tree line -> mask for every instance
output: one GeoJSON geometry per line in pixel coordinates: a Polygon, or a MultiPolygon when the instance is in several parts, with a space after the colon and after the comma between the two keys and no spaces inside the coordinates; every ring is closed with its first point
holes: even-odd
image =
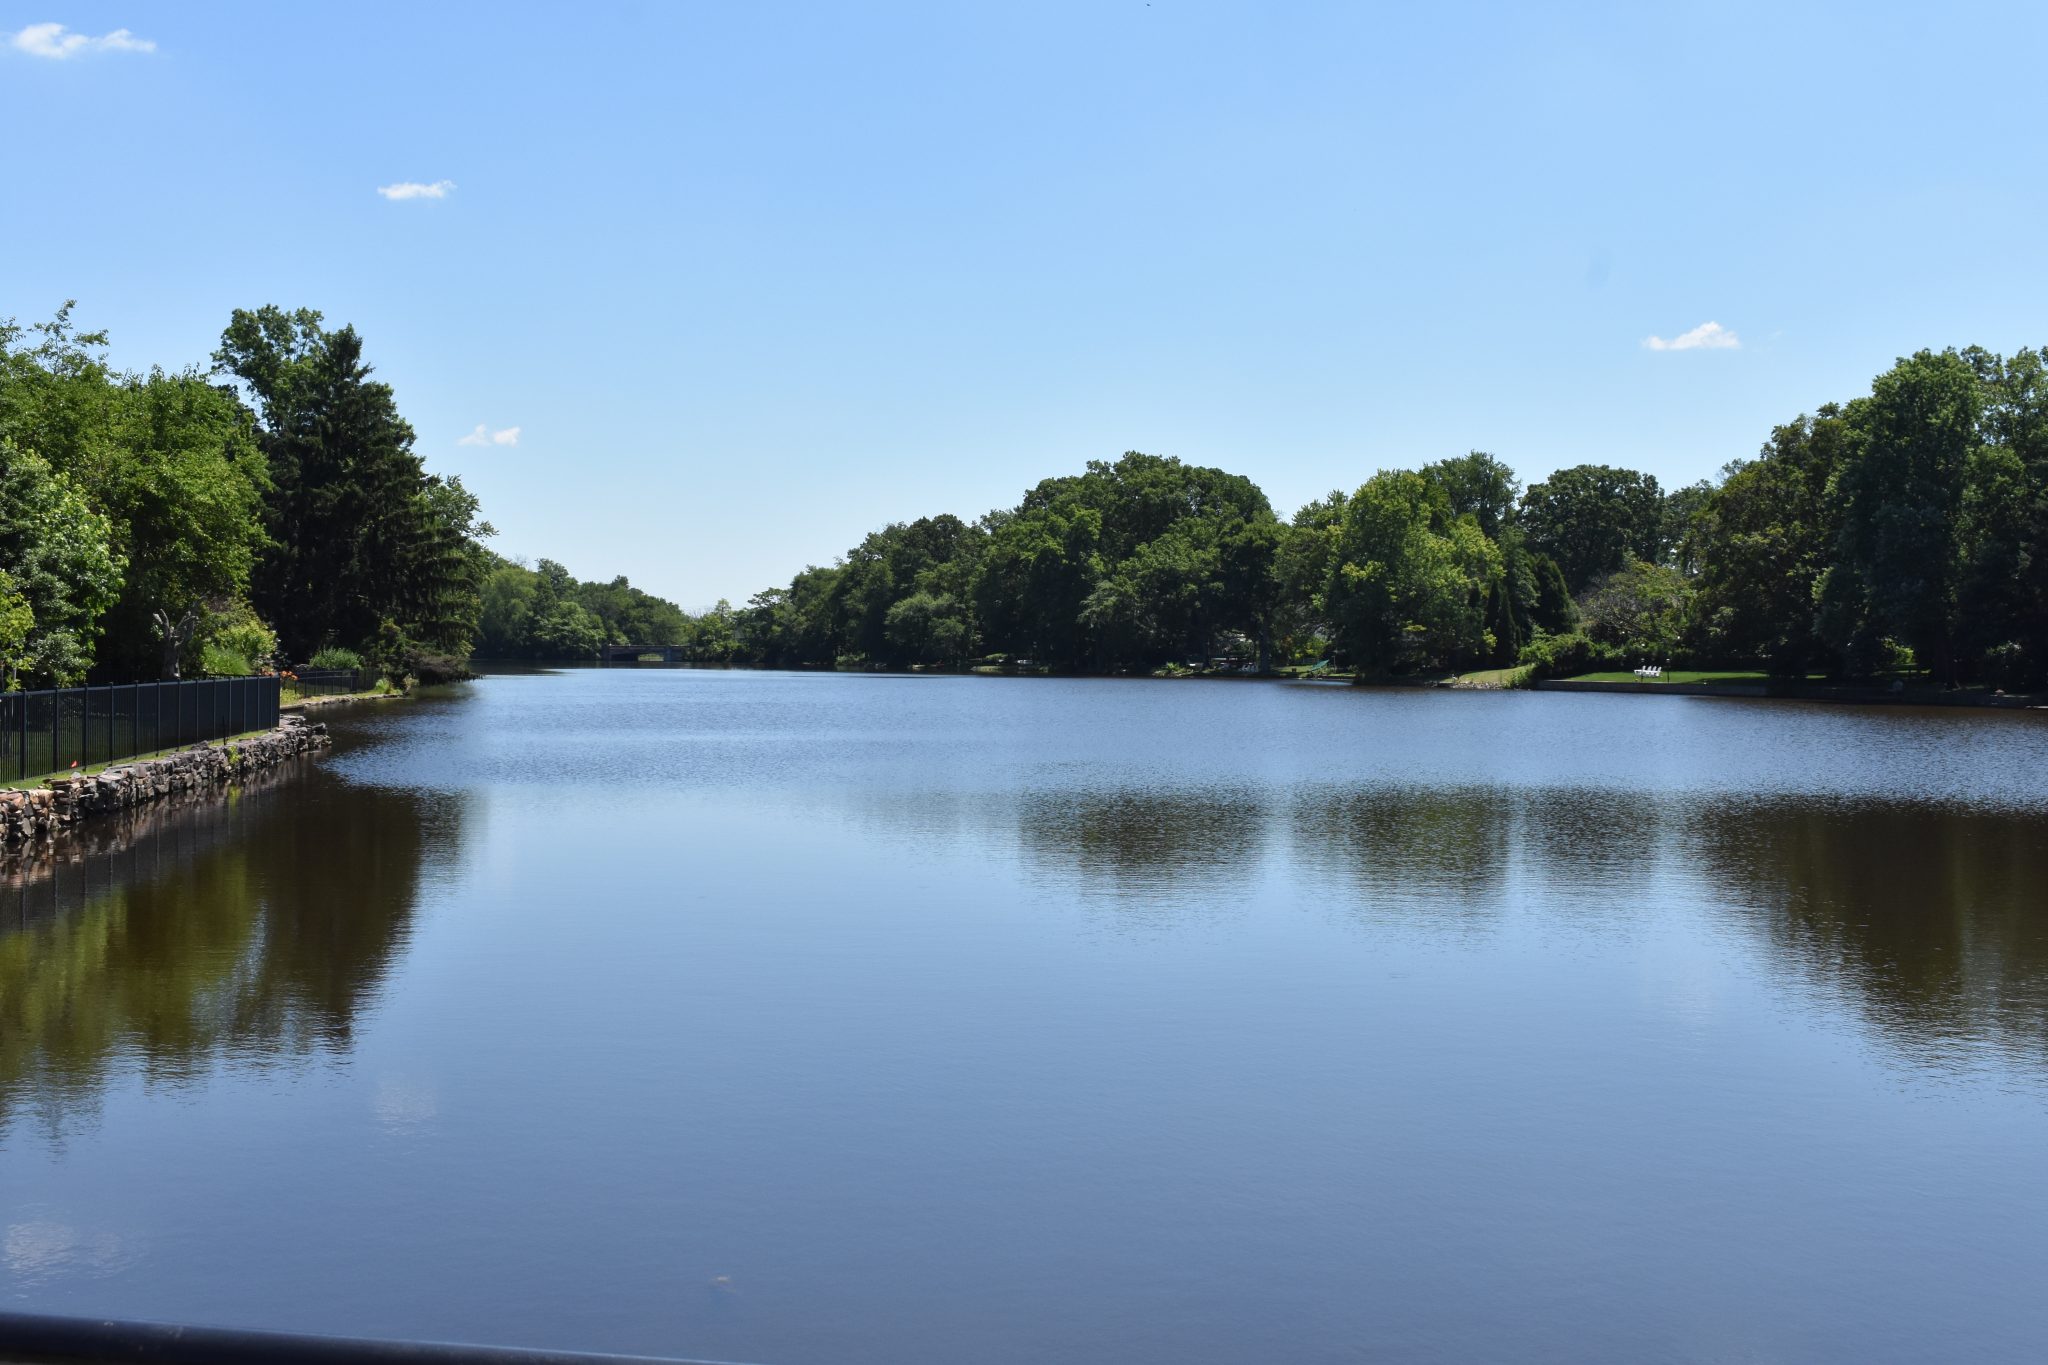
{"type": "Polygon", "coordinates": [[[1643,472],[1588,463],[1524,486],[1507,464],[1484,451],[1378,474],[1280,518],[1249,478],[1136,451],[1036,485],[1016,505],[970,521],[944,514],[882,527],[828,566],[812,566],[736,608],[724,602],[684,623],[695,657],[789,666],[957,666],[982,658],[1057,670],[1147,671],[1230,659],[1252,668],[1323,661],[1369,676],[1530,665],[1545,676],[1648,663],[1860,678],[1921,672],[1946,685],[2048,686],[2048,359],[2031,349],[2008,358],[1974,348],[1914,354],[1876,378],[1867,394],[1778,426],[1753,458],[1731,461],[1720,480],[1668,490],[1643,472]]]}
{"type": "Polygon", "coordinates": [[[480,642],[517,655],[578,656],[660,620],[672,634],[683,613],[625,584],[571,584],[556,564],[529,571],[489,551],[492,529],[460,479],[427,474],[390,387],[375,378],[354,328],[329,329],[318,312],[267,307],[234,312],[207,367],[120,373],[106,361],[107,334],[77,329],[68,303],[52,320],[27,326],[0,319],[0,682],[9,687],[247,672],[291,662],[369,663],[395,675],[454,676],[480,642]],[[541,606],[538,615],[509,609],[511,598],[541,606]]]}
{"type": "Polygon", "coordinates": [[[1669,490],[1635,469],[1578,464],[1525,487],[1507,463],[1483,451],[1377,474],[1281,517],[1248,477],[1135,451],[1035,485],[1015,504],[970,521],[946,513],[883,526],[836,559],[748,599],[691,614],[620,579],[580,582],[557,562],[513,563],[486,547],[493,530],[460,480],[427,474],[389,386],[375,379],[354,328],[329,329],[316,311],[236,310],[207,366],[126,374],[106,363],[106,335],[74,328],[68,306],[44,324],[0,323],[0,666],[10,686],[245,671],[286,660],[360,656],[393,672],[447,676],[467,658],[589,659],[604,644],[683,646],[695,659],[785,666],[958,667],[982,659],[1047,670],[1154,671],[1229,659],[1248,669],[1327,662],[1365,677],[1528,665],[1547,675],[1645,663],[1851,677],[1923,672],[1946,684],[2048,686],[2048,376],[2043,352],[1924,351],[1895,363],[1862,396],[1795,418],[1715,481],[1669,490]]]}

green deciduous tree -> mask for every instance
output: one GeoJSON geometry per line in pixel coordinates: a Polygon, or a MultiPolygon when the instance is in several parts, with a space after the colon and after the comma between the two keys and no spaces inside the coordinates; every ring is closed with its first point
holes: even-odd
{"type": "Polygon", "coordinates": [[[1485,627],[1486,604],[1504,574],[1498,547],[1486,537],[1472,514],[1454,516],[1448,494],[1438,483],[1411,471],[1386,471],[1365,482],[1346,502],[1325,597],[1336,641],[1346,658],[1364,672],[1398,671],[1414,667],[1453,664],[1487,658],[1494,644],[1485,627]]]}
{"type": "Polygon", "coordinates": [[[1692,525],[1690,558],[1698,565],[1696,616],[1702,648],[1725,663],[1763,664],[1773,672],[1795,675],[1831,661],[1818,629],[1818,594],[1838,537],[1829,490],[1846,452],[1849,434],[1840,408],[1826,405],[1816,414],[1776,428],[1755,460],[1731,464],[1723,482],[1706,501],[1692,525]]]}
{"type": "Polygon", "coordinates": [[[15,647],[18,673],[32,685],[69,685],[84,678],[102,617],[119,595],[123,564],[110,548],[113,536],[111,524],[89,506],[81,493],[46,461],[0,437],[0,567],[31,614],[25,639],[15,647]]]}
{"type": "Polygon", "coordinates": [[[1528,487],[1517,516],[1533,551],[1555,560],[1574,594],[1601,576],[1619,570],[1630,557],[1657,563],[1662,559],[1666,504],[1656,478],[1635,471],[1600,465],[1581,465],[1559,470],[1544,481],[1528,487]]]}
{"type": "Polygon", "coordinates": [[[1419,473],[1445,491],[1453,516],[1471,514],[1485,535],[1497,539],[1515,515],[1523,487],[1511,468],[1492,454],[1474,450],[1463,456],[1450,458],[1424,466],[1419,473]]]}
{"type": "Polygon", "coordinates": [[[1690,580],[1675,567],[1631,559],[1619,570],[1597,581],[1580,600],[1585,635],[1599,644],[1608,646],[1644,663],[1664,664],[1679,652],[1689,631],[1694,592],[1690,580]]]}
{"type": "Polygon", "coordinates": [[[176,671],[178,649],[206,614],[227,609],[245,594],[257,552],[266,544],[259,513],[268,475],[254,437],[252,415],[231,391],[194,372],[120,375],[104,361],[105,334],[77,332],[70,324],[68,304],[52,321],[27,329],[0,323],[0,434],[43,456],[109,524],[110,549],[126,565],[120,591],[105,619],[96,664],[102,674],[125,677],[176,671]],[[173,633],[172,648],[160,654],[155,637],[173,633]]]}
{"type": "Polygon", "coordinates": [[[1957,352],[1922,352],[1901,361],[1874,381],[1871,395],[1847,405],[1848,450],[1834,481],[1840,528],[1835,560],[1823,584],[1826,629],[1851,666],[1862,672],[1877,665],[1885,639],[1900,641],[1947,681],[1956,680],[1959,594],[1967,553],[1961,516],[1967,480],[1979,443],[1985,396],[1977,373],[1957,352]]]}
{"type": "Polygon", "coordinates": [[[10,574],[0,570],[0,690],[15,690],[19,684],[19,673],[28,661],[27,646],[35,625],[32,608],[10,574]]]}

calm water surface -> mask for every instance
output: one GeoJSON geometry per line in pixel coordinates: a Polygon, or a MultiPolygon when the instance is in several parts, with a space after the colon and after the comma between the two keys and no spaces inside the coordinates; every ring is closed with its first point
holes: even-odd
{"type": "Polygon", "coordinates": [[[2038,1361],[2048,1356],[2048,727],[2043,717],[1677,699],[1372,691],[1309,685],[791,675],[647,669],[510,677],[336,721],[334,754],[223,802],[153,816],[130,845],[0,871],[0,1308],[783,1362],[1715,1361],[2038,1361]]]}

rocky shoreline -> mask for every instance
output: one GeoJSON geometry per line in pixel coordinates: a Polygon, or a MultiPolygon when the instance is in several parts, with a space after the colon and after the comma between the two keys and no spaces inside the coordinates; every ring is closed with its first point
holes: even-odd
{"type": "Polygon", "coordinates": [[[67,775],[48,778],[40,789],[0,791],[0,854],[28,848],[96,818],[127,812],[183,794],[214,790],[332,743],[325,726],[288,713],[273,730],[244,740],[188,747],[153,758],[129,761],[92,775],[67,775]]]}

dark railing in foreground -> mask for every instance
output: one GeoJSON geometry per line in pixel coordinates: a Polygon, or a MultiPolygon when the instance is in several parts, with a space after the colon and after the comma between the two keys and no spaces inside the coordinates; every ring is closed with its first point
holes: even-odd
{"type": "Polygon", "coordinates": [[[273,675],[127,684],[0,693],[0,782],[20,780],[119,760],[276,726],[281,698],[280,679],[273,675]]]}
{"type": "Polygon", "coordinates": [[[282,1362],[286,1365],[711,1365],[668,1358],[611,1355],[463,1345],[378,1340],[189,1327],[179,1325],[0,1313],[0,1365],[93,1365],[100,1362],[151,1362],[157,1365],[251,1365],[257,1362],[282,1362]]]}

